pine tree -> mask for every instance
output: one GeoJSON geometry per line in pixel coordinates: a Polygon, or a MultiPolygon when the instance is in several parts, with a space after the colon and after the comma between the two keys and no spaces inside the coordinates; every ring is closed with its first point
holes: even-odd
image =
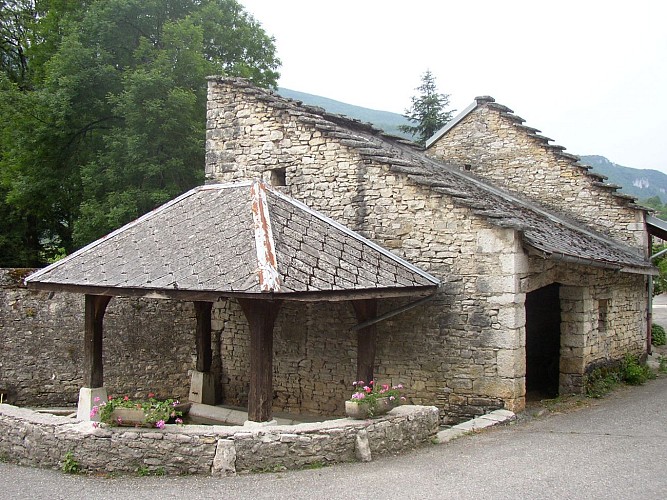
{"type": "Polygon", "coordinates": [[[454,111],[445,109],[449,106],[449,94],[438,93],[434,77],[429,69],[421,77],[422,84],[414,90],[418,90],[418,95],[412,97],[412,104],[410,108],[406,109],[404,117],[416,125],[404,125],[400,127],[401,131],[412,134],[418,143],[424,145],[426,141],[449,121],[454,111]]]}

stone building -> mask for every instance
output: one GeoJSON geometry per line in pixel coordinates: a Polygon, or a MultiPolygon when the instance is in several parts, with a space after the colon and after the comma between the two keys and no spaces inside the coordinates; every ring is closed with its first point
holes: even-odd
{"type": "MultiPolygon", "coordinates": [[[[431,139],[426,151],[407,141],[386,135],[369,125],[286,99],[238,79],[212,77],[209,81],[206,152],[206,187],[190,192],[113,234],[130,236],[125,247],[107,237],[27,280],[30,290],[4,286],[0,318],[11,331],[0,343],[7,355],[0,364],[0,382],[16,384],[15,396],[18,402],[77,400],[72,386],[98,387],[103,368],[112,393],[152,390],[166,397],[186,397],[190,386],[188,370],[215,386],[215,400],[231,405],[250,405],[254,398],[275,411],[341,416],[353,382],[364,370],[381,383],[404,384],[412,403],[438,406],[442,421],[448,423],[499,408],[522,410],[527,396],[582,392],[586,375],[597,366],[616,362],[627,353],[645,354],[647,347],[650,262],[647,212],[578,162],[491,98],[480,98],[431,139]],[[244,293],[215,269],[239,270],[238,256],[256,255],[260,240],[238,235],[251,222],[221,223],[224,217],[245,212],[251,199],[242,193],[259,180],[272,185],[265,196],[302,214],[296,220],[271,204],[265,209],[281,228],[275,244],[290,241],[275,275],[282,281],[299,276],[301,290],[261,289],[265,259],[243,264],[244,293]],[[258,342],[248,323],[258,308],[248,306],[247,300],[267,300],[266,292],[283,304],[272,310],[271,352],[262,354],[271,374],[257,397],[258,370],[252,368],[258,342]],[[76,340],[86,315],[100,326],[109,297],[124,296],[111,301],[105,321],[105,356],[76,340]],[[427,282],[390,282],[382,274],[392,260],[427,282]],[[239,198],[234,210],[197,199],[234,191],[239,198]],[[315,220],[348,236],[331,241],[316,227],[298,221],[315,220]],[[360,241],[386,260],[355,257],[360,241]],[[45,363],[34,339],[47,342],[52,354],[45,363]],[[167,215],[185,199],[190,203],[176,218],[167,215]],[[341,240],[349,258],[337,258],[341,240]],[[217,284],[208,289],[200,277],[207,276],[217,284]],[[36,368],[25,377],[27,364],[36,368]],[[64,384],[60,373],[71,373],[64,384]]],[[[102,330],[93,328],[85,336],[101,344],[102,330]]]]}
{"type": "MultiPolygon", "coordinates": [[[[441,280],[439,292],[427,303],[377,324],[376,379],[408,385],[413,402],[438,405],[446,422],[500,407],[521,411],[527,395],[582,392],[586,374],[599,365],[616,362],[627,353],[645,354],[647,346],[648,276],[655,272],[649,261],[645,211],[557,146],[522,124],[523,120],[489,98],[480,98],[430,141],[427,151],[361,123],[286,99],[236,79],[213,77],[209,80],[206,174],[208,184],[260,178],[307,205],[327,215],[441,280]]],[[[313,302],[306,307],[284,308],[277,320],[274,407],[286,410],[338,413],[353,371],[354,335],[328,335],[334,324],[355,325],[351,307],[313,302]]],[[[243,401],[243,327],[237,320],[239,307],[232,300],[215,305],[216,328],[223,330],[222,380],[226,396],[243,401]]],[[[400,308],[406,300],[382,301],[378,315],[400,308]]]]}

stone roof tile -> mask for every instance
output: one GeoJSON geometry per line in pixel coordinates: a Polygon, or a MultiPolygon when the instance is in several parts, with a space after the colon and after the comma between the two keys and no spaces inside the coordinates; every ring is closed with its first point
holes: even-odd
{"type": "Polygon", "coordinates": [[[116,295],[131,291],[135,295],[142,291],[168,291],[182,294],[186,292],[209,292],[213,296],[270,292],[276,295],[311,294],[314,301],[318,292],[378,292],[390,290],[393,295],[409,295],[428,292],[440,284],[437,279],[328,218],[258,182],[205,186],[194,189],[66,258],[28,277],[25,282],[34,288],[53,289],[69,289],[92,293],[97,289],[116,288],[104,294],[116,295]],[[275,280],[270,280],[272,269],[277,275],[275,280]],[[258,251],[266,245],[266,254],[258,251]]]}

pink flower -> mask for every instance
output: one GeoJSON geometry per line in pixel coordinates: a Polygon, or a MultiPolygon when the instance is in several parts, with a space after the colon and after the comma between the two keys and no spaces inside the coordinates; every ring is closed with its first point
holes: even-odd
{"type": "Polygon", "coordinates": [[[121,417],[118,417],[117,420],[118,425],[122,425],[123,420],[122,419],[121,417]]]}
{"type": "Polygon", "coordinates": [[[124,396],[123,400],[126,401],[130,400],[129,399],[129,396],[125,395],[127,396],[124,396]]]}
{"type": "Polygon", "coordinates": [[[369,385],[373,385],[374,383],[374,382],[372,379],[369,383],[369,385]]]}
{"type": "Polygon", "coordinates": [[[389,390],[389,385],[387,384],[382,384],[382,389],[385,391],[389,390]]]}
{"type": "Polygon", "coordinates": [[[175,421],[176,424],[183,424],[183,420],[180,418],[176,418],[175,421]]]}
{"type": "Polygon", "coordinates": [[[390,402],[391,401],[394,401],[396,399],[395,396],[394,397],[393,395],[389,397],[390,402]]]}
{"type": "Polygon", "coordinates": [[[100,422],[93,422],[92,424],[93,428],[98,428],[100,424],[98,423],[100,422]]]}
{"type": "Polygon", "coordinates": [[[181,403],[177,400],[173,402],[172,405],[174,407],[178,406],[181,403]]]}
{"type": "Polygon", "coordinates": [[[99,411],[99,407],[94,405],[90,411],[90,418],[94,418],[98,413],[99,411]]]}
{"type": "Polygon", "coordinates": [[[363,388],[366,393],[370,393],[372,392],[372,388],[368,386],[364,386],[363,388]]]}
{"type": "Polygon", "coordinates": [[[109,395],[108,397],[108,401],[111,401],[113,399],[112,396],[109,395]]]}
{"type": "Polygon", "coordinates": [[[366,394],[362,392],[357,392],[352,395],[352,399],[364,399],[366,396],[366,394]]]}
{"type": "Polygon", "coordinates": [[[94,402],[97,403],[99,403],[101,399],[99,398],[101,397],[97,396],[94,398],[94,402]]]}
{"type": "Polygon", "coordinates": [[[151,392],[152,393],[148,393],[148,398],[154,398],[155,394],[151,392]]]}
{"type": "Polygon", "coordinates": [[[164,429],[165,428],[165,424],[164,420],[160,420],[155,423],[155,426],[160,429],[164,429]]]}

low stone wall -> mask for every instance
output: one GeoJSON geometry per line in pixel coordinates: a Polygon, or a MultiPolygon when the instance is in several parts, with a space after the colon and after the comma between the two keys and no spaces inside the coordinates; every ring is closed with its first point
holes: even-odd
{"type": "Polygon", "coordinates": [[[328,464],[358,460],[367,461],[376,456],[410,449],[434,439],[438,430],[439,417],[437,408],[425,406],[401,406],[382,417],[370,420],[354,420],[347,418],[307,424],[247,427],[237,426],[168,425],[164,430],[138,428],[94,427],[91,422],[74,422],[71,418],[39,413],[3,403],[0,407],[0,457],[18,464],[59,468],[69,451],[85,472],[134,472],[139,468],[171,474],[206,474],[223,475],[244,472],[296,469],[312,464],[328,464]]]}

